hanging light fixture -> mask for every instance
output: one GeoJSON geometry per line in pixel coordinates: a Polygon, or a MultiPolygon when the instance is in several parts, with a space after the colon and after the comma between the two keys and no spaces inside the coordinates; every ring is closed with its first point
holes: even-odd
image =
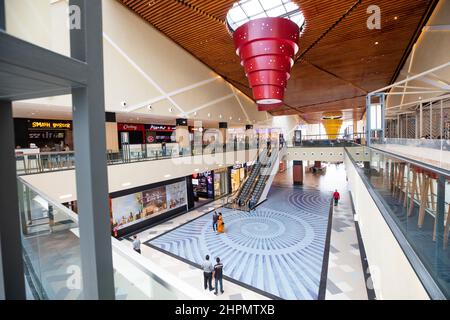
{"type": "Polygon", "coordinates": [[[228,27],[233,34],[233,38],[237,54],[240,58],[253,93],[259,111],[266,111],[274,109],[283,105],[284,95],[292,67],[294,63],[294,58],[299,49],[298,42],[301,29],[304,23],[304,19],[297,5],[291,2],[281,1],[270,1],[271,8],[264,8],[260,1],[250,1],[237,2],[230,11],[227,17],[228,27]]]}

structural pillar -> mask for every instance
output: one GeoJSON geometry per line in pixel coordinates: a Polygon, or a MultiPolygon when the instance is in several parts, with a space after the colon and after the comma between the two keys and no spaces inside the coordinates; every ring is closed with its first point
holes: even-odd
{"type": "Polygon", "coordinates": [[[84,299],[103,300],[115,300],[111,237],[110,216],[106,159],[105,111],[104,92],[103,47],[102,22],[102,4],[100,0],[70,0],[70,5],[79,7],[81,14],[81,28],[70,30],[71,57],[87,63],[87,87],[72,89],[74,136],[77,192],[81,257],[84,299]]]}
{"type": "Polygon", "coordinates": [[[369,146],[370,146],[371,142],[371,96],[367,94],[366,99],[366,141],[366,145],[369,146]]]}
{"type": "Polygon", "coordinates": [[[225,146],[227,142],[228,132],[228,126],[227,122],[219,122],[219,139],[218,143],[220,143],[223,147],[224,151],[225,150],[225,146]]]}
{"type": "Polygon", "coordinates": [[[423,105],[421,101],[419,109],[419,138],[422,138],[423,136],[423,105]]]}
{"type": "Polygon", "coordinates": [[[194,139],[193,143],[193,147],[194,155],[201,155],[203,152],[203,128],[202,121],[198,120],[197,120],[195,121],[194,122],[194,126],[193,139],[194,139]]]}
{"type": "Polygon", "coordinates": [[[187,119],[181,118],[177,119],[176,120],[176,127],[175,134],[176,142],[178,143],[180,155],[184,155],[191,152],[190,151],[189,130],[188,131],[187,119]]]}
{"type": "Polygon", "coordinates": [[[9,101],[0,101],[0,145],[2,149],[2,155],[0,158],[0,174],[3,186],[0,195],[0,250],[1,254],[0,281],[0,297],[13,300],[22,300],[26,299],[25,290],[24,273],[20,229],[21,228],[18,201],[18,192],[16,170],[16,164],[14,146],[14,126],[12,112],[12,103],[9,101]]]}
{"type": "Polygon", "coordinates": [[[303,162],[300,160],[294,160],[293,163],[293,184],[296,185],[303,185],[303,162]]]}
{"type": "Polygon", "coordinates": [[[442,253],[444,238],[444,232],[445,228],[444,224],[445,214],[445,192],[446,184],[445,175],[439,174],[437,178],[437,195],[436,218],[436,222],[435,220],[436,226],[436,256],[439,260],[442,253]]]}
{"type": "Polygon", "coordinates": [[[114,152],[119,150],[118,131],[117,123],[116,118],[116,114],[112,112],[106,112],[105,116],[106,122],[105,126],[106,128],[106,150],[114,152]]]}

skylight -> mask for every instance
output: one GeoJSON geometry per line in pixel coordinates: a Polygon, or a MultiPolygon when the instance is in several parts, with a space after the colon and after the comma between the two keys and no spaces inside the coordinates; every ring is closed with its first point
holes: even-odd
{"type": "Polygon", "coordinates": [[[233,4],[233,6],[229,11],[226,18],[228,27],[232,32],[242,25],[251,20],[264,17],[283,17],[289,19],[295,23],[301,28],[305,22],[304,17],[299,8],[296,4],[289,0],[242,0],[233,4]]]}

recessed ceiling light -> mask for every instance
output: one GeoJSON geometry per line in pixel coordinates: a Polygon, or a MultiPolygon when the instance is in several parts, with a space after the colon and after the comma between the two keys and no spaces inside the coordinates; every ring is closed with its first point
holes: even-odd
{"type": "Polygon", "coordinates": [[[195,117],[196,115],[197,117],[197,112],[196,111],[193,113],[195,117]]]}
{"type": "Polygon", "coordinates": [[[199,170],[197,167],[194,171],[198,172],[199,170]]]}
{"type": "Polygon", "coordinates": [[[169,108],[169,112],[173,113],[171,112],[173,112],[173,108],[171,108],[173,107],[169,108]]]}
{"type": "Polygon", "coordinates": [[[168,178],[172,176],[169,174],[164,175],[165,178],[168,178]]]}
{"type": "Polygon", "coordinates": [[[395,15],[394,20],[397,20],[399,18],[396,16],[395,15]]]}
{"type": "Polygon", "coordinates": [[[377,41],[376,40],[375,45],[378,45],[380,43],[377,41]]]}
{"type": "Polygon", "coordinates": [[[148,105],[147,108],[149,111],[152,111],[152,106],[150,105],[148,105]]]}
{"type": "Polygon", "coordinates": [[[423,99],[421,98],[423,97],[419,97],[419,100],[423,99]]]}
{"type": "Polygon", "coordinates": [[[58,198],[63,199],[67,199],[72,197],[72,194],[64,194],[66,195],[62,195],[58,198]]]}
{"type": "Polygon", "coordinates": [[[222,118],[222,115],[220,113],[219,118],[222,118]]]}
{"type": "Polygon", "coordinates": [[[131,185],[131,182],[124,182],[126,183],[122,183],[122,186],[126,187],[131,185]]]}
{"type": "Polygon", "coordinates": [[[211,114],[209,113],[207,115],[209,119],[211,116],[211,114]]]}

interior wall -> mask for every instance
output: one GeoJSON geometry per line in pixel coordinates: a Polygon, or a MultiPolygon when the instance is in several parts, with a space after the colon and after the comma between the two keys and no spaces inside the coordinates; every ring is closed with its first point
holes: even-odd
{"type": "Polygon", "coordinates": [[[358,219],[362,237],[366,252],[373,284],[377,299],[389,300],[393,299],[410,300],[428,300],[429,297],[415,272],[383,217],[365,186],[349,157],[345,153],[345,163],[348,181],[348,186],[351,192],[355,208],[356,214],[355,219],[358,219]]]}

